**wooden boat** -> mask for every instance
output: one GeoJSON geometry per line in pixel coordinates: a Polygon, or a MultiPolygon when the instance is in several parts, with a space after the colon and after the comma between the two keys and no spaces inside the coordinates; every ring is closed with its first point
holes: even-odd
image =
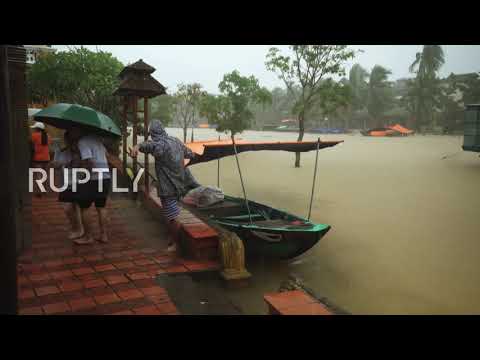
{"type": "Polygon", "coordinates": [[[210,221],[223,227],[237,234],[244,242],[245,250],[248,255],[258,255],[281,259],[290,259],[298,256],[310,249],[332,228],[326,224],[315,224],[307,220],[277,209],[258,203],[249,200],[250,216],[243,199],[226,196],[224,201],[209,207],[196,209],[198,212],[209,217],[210,221]]]}
{"type": "MultiPolygon", "coordinates": [[[[246,195],[244,199],[229,196],[225,196],[224,201],[209,207],[195,209],[195,211],[207,217],[214,223],[237,234],[244,242],[246,253],[282,259],[290,259],[298,256],[310,249],[330,230],[330,225],[313,223],[305,219],[275,208],[249,200],[246,195]]],[[[188,161],[188,166],[240,153],[246,151],[273,150],[280,150],[294,152],[303,152],[322,149],[336,145],[342,141],[286,142],[250,142],[241,140],[235,141],[235,148],[230,140],[212,141],[198,142],[186,144],[196,155],[192,161],[188,161]]]]}

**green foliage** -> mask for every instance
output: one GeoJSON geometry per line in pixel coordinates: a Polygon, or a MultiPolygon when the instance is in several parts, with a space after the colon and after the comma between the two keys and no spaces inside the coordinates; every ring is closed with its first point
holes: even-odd
{"type": "Polygon", "coordinates": [[[182,126],[184,134],[184,142],[186,142],[187,130],[189,126],[194,127],[199,114],[200,107],[202,100],[207,94],[203,89],[202,85],[197,83],[190,84],[179,84],[178,89],[174,96],[173,105],[174,113],[176,117],[180,122],[182,126]]]}
{"type": "Polygon", "coordinates": [[[154,98],[149,100],[150,106],[150,119],[159,119],[165,127],[172,123],[173,119],[174,111],[174,103],[175,99],[173,96],[165,94],[154,98]]]}
{"type": "Polygon", "coordinates": [[[368,72],[358,64],[354,64],[349,73],[349,79],[348,81],[351,89],[352,95],[351,104],[353,110],[360,110],[366,107],[368,96],[368,85],[367,80],[369,76],[368,72]]]}
{"type": "Polygon", "coordinates": [[[296,99],[294,108],[296,113],[306,113],[311,106],[317,101],[322,93],[321,81],[332,76],[345,76],[344,63],[354,57],[354,51],[349,49],[346,45],[291,45],[289,49],[293,52],[292,56],[281,55],[279,48],[271,48],[268,53],[266,65],[268,70],[275,72],[278,76],[285,84],[288,90],[296,99]]]}
{"type": "MultiPolygon", "coordinates": [[[[267,55],[266,68],[275,73],[285,84],[290,94],[295,98],[295,102],[291,112],[298,114],[299,128],[299,132],[298,141],[303,140],[305,125],[305,117],[312,109],[316,104],[334,106],[336,97],[334,90],[340,89],[329,86],[324,86],[323,80],[331,80],[332,76],[345,76],[344,63],[354,57],[355,52],[351,50],[345,45],[290,45],[291,56],[282,54],[278,48],[271,48],[267,55]],[[324,99],[329,96],[333,96],[328,100],[324,99]]],[[[300,154],[296,153],[295,167],[300,167],[300,154]]]]}
{"type": "Polygon", "coordinates": [[[405,102],[409,103],[408,107],[412,112],[412,114],[415,118],[415,126],[418,130],[421,126],[432,122],[434,117],[434,106],[438,104],[439,88],[440,83],[437,77],[437,73],[445,61],[442,48],[438,45],[424,45],[422,52],[416,54],[416,58],[410,67],[410,71],[416,74],[415,80],[408,85],[410,85],[408,93],[405,97],[405,102]]]}
{"type": "Polygon", "coordinates": [[[393,96],[390,82],[388,82],[388,76],[392,72],[379,65],[375,65],[371,72],[368,87],[368,95],[367,110],[374,121],[376,126],[380,126],[382,117],[387,110],[393,105],[393,96]]]}
{"type": "Polygon", "coordinates": [[[243,76],[236,70],[225,75],[219,85],[220,95],[211,95],[205,96],[201,102],[201,113],[207,117],[209,122],[217,125],[217,131],[226,133],[230,132],[232,136],[249,128],[254,115],[250,107],[254,104],[266,104],[271,103],[271,93],[265,88],[260,86],[258,80],[253,76],[249,77],[243,76]]]}
{"type": "Polygon", "coordinates": [[[109,53],[101,51],[96,52],[80,47],[66,51],[46,54],[30,67],[27,74],[28,87],[31,100],[41,102],[48,100],[59,102],[73,103],[91,107],[108,115],[118,124],[119,114],[119,98],[112,95],[119,83],[118,75],[123,68],[123,64],[109,53]]]}
{"type": "Polygon", "coordinates": [[[330,79],[321,84],[321,91],[322,95],[320,98],[318,103],[324,114],[328,116],[335,115],[337,112],[346,107],[352,102],[353,96],[352,89],[346,84],[339,82],[335,82],[330,79]]]}
{"type": "Polygon", "coordinates": [[[411,65],[409,69],[411,73],[416,73],[419,79],[435,78],[437,73],[445,61],[444,56],[443,49],[438,45],[424,45],[422,52],[417,53],[415,61],[411,65]]]}

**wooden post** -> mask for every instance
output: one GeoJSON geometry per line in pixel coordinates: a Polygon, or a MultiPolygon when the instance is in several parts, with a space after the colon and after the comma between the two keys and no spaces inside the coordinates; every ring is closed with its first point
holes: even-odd
{"type": "Polygon", "coordinates": [[[127,164],[127,148],[128,134],[127,136],[128,130],[127,126],[128,122],[128,103],[129,99],[126,95],[124,98],[123,117],[123,137],[122,142],[123,148],[122,152],[123,162],[123,169],[126,174],[127,164]]]}
{"type": "MultiPolygon", "coordinates": [[[[133,104],[132,103],[133,116],[132,123],[133,121],[132,141],[132,145],[135,146],[137,145],[137,123],[138,117],[137,119],[138,104],[138,100],[137,96],[133,96],[132,98],[133,104]]],[[[135,175],[137,172],[138,167],[137,162],[137,158],[133,158],[133,171],[135,175]]]]}
{"type": "MultiPolygon", "coordinates": [[[[217,161],[217,187],[220,188],[220,157],[217,161]]],[[[218,136],[218,140],[220,143],[220,136],[218,136]]]]}
{"type": "MultiPolygon", "coordinates": [[[[0,314],[8,314],[13,315],[17,313],[17,262],[16,245],[18,233],[16,228],[18,199],[17,198],[16,180],[14,176],[7,175],[2,182],[2,186],[0,186],[0,200],[2,205],[0,217],[0,224],[2,231],[2,238],[0,242],[0,287],[1,291],[0,302],[0,314]]],[[[14,153],[17,149],[14,148],[13,131],[14,126],[12,117],[10,101],[10,90],[8,60],[8,47],[3,45],[0,48],[0,92],[3,96],[0,96],[0,170],[2,174],[14,174],[14,153]]]]}
{"type": "MultiPolygon", "coordinates": [[[[146,96],[144,99],[144,141],[147,141],[148,137],[148,128],[149,124],[148,113],[148,99],[146,96]]],[[[149,177],[147,173],[144,174],[145,180],[145,193],[149,195],[149,177]]],[[[149,158],[148,154],[144,154],[144,169],[148,171],[149,169],[149,158]]]]}

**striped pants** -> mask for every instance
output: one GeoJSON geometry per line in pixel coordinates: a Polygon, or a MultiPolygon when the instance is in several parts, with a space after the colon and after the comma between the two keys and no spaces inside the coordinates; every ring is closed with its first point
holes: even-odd
{"type": "Polygon", "coordinates": [[[174,220],[180,213],[181,209],[179,205],[178,206],[178,201],[176,197],[160,197],[160,198],[162,205],[162,212],[168,221],[174,220]]]}

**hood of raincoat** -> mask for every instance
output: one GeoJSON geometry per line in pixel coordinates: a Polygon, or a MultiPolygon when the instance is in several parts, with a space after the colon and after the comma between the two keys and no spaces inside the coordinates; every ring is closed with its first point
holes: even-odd
{"type": "Polygon", "coordinates": [[[151,138],[154,142],[158,141],[163,137],[164,137],[168,136],[160,120],[152,120],[151,125],[150,123],[149,133],[151,137],[151,138]]]}

